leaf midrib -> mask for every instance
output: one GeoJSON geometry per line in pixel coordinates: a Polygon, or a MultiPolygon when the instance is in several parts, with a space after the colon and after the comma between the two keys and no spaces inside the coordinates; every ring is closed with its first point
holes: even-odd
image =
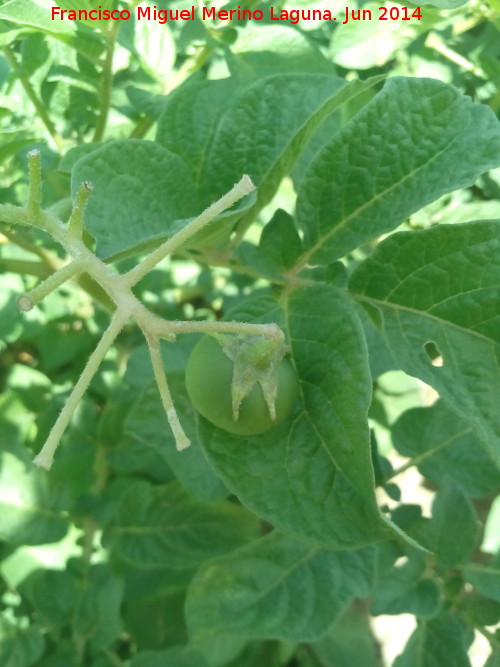
{"type": "MultiPolygon", "coordinates": [[[[292,270],[294,274],[300,271],[307,263],[310,257],[314,255],[323,244],[340,230],[344,229],[349,222],[357,217],[370,207],[412,178],[421,170],[425,168],[435,160],[447,151],[462,137],[464,130],[458,134],[439,151],[433,154],[430,159],[421,164],[402,178],[361,205],[346,217],[342,219],[304,253],[292,270]]],[[[469,113],[469,121],[467,128],[470,126],[471,118],[469,113]]],[[[344,198],[342,198],[342,205],[344,202],[344,198]]],[[[336,137],[335,141],[339,141],[336,137]]]]}
{"type": "Polygon", "coordinates": [[[461,334],[465,333],[469,335],[473,336],[482,342],[495,345],[500,347],[500,342],[486,336],[474,330],[462,326],[449,320],[444,319],[431,314],[427,311],[418,310],[398,303],[395,303],[359,294],[352,294],[353,298],[360,302],[368,303],[377,307],[388,308],[394,310],[399,310],[434,321],[441,326],[446,326],[458,330],[461,334]]]}

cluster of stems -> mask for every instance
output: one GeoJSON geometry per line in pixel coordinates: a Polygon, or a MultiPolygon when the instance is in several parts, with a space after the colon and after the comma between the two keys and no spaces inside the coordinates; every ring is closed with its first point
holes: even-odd
{"type": "Polygon", "coordinates": [[[174,341],[177,334],[193,332],[248,334],[283,340],[283,331],[275,324],[255,324],[236,322],[170,321],[151,313],[133,293],[132,288],[162,260],[171,254],[206,225],[255,188],[246,174],[230,191],[157,248],[127,273],[120,274],[100,260],[83,242],[82,235],[85,206],[92,189],[90,182],[82,183],[75,197],[70,218],[67,224],[42,209],[42,178],[40,152],[35,150],[28,153],[29,175],[29,192],[27,205],[23,207],[0,205],[0,220],[12,225],[25,225],[42,229],[63,246],[68,256],[67,263],[30,291],[19,296],[17,302],[21,310],[28,311],[65,282],[83,273],[89,274],[105,291],[116,306],[110,322],[71,392],[42,449],[33,461],[40,467],[50,469],[57,446],[78,404],[107,352],[127,321],[133,320],[142,331],[148,344],[154,374],[164,408],[179,451],[188,447],[190,443],[181,425],[172,400],[160,353],[160,339],[174,341]]]}

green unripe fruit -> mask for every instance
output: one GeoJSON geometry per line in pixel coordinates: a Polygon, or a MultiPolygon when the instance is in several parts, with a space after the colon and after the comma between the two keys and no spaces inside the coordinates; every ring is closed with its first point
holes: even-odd
{"type": "Polygon", "coordinates": [[[278,368],[277,394],[275,403],[276,419],[272,420],[260,384],[255,384],[248,395],[241,402],[238,419],[234,421],[231,388],[233,377],[234,364],[215,339],[207,335],[196,344],[189,358],[186,370],[186,385],[188,394],[193,405],[200,414],[216,426],[231,433],[244,436],[262,433],[283,422],[291,413],[298,399],[299,393],[298,379],[294,367],[288,359],[283,359],[278,368]]]}

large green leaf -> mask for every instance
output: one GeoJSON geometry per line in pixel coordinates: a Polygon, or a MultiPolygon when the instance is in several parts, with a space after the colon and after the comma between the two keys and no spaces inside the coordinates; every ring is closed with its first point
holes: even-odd
{"type": "Polygon", "coordinates": [[[144,473],[153,470],[161,474],[168,467],[188,491],[201,500],[215,500],[224,497],[229,493],[207,462],[200,448],[195,444],[196,434],[194,410],[187,396],[184,380],[184,369],[188,353],[194,342],[190,337],[179,338],[174,344],[163,343],[163,358],[170,389],[175,399],[175,406],[185,432],[194,444],[180,454],[176,447],[175,440],[167,419],[154,378],[148,349],[145,345],[135,349],[128,360],[126,372],[119,390],[111,398],[106,409],[105,420],[101,422],[100,438],[109,443],[107,458],[114,470],[124,473],[144,473]]]}
{"type": "Polygon", "coordinates": [[[45,645],[45,640],[40,627],[35,626],[23,627],[11,623],[5,618],[0,619],[0,664],[4,667],[29,667],[36,664],[42,656],[45,645]]]}
{"type": "Polygon", "coordinates": [[[122,630],[122,625],[120,613],[124,588],[124,582],[122,578],[113,573],[107,564],[98,563],[91,568],[85,577],[77,583],[78,591],[78,598],[72,620],[75,631],[79,636],[84,636],[97,648],[104,648],[117,638],[122,630]]]}
{"type": "Polygon", "coordinates": [[[69,524],[68,519],[63,512],[64,507],[61,502],[60,494],[56,491],[43,471],[28,463],[23,462],[8,452],[3,452],[0,462],[0,539],[15,544],[28,544],[32,545],[49,543],[61,540],[67,532],[69,524]]]}
{"type": "Polygon", "coordinates": [[[394,667],[435,667],[439,665],[449,665],[455,667],[471,667],[467,654],[467,644],[463,626],[458,618],[450,613],[444,613],[439,616],[428,621],[422,621],[410,638],[402,654],[397,657],[394,663],[394,667]]]}
{"type": "Polygon", "coordinates": [[[382,11],[381,3],[368,2],[362,4],[361,12],[367,19],[358,21],[353,20],[351,9],[356,16],[356,10],[350,6],[342,10],[342,22],[346,17],[346,9],[350,28],[333,30],[330,46],[330,52],[333,62],[347,69],[357,69],[366,70],[376,67],[381,67],[397,56],[399,52],[407,50],[410,44],[420,35],[427,31],[439,19],[433,11],[421,12],[422,19],[410,18],[415,8],[405,7],[406,12],[401,8],[394,8],[398,15],[397,20],[389,20],[389,10],[395,6],[387,6],[387,14],[382,11]],[[372,14],[368,21],[368,12],[372,14]]]}
{"type": "Polygon", "coordinates": [[[322,53],[305,32],[298,31],[295,27],[281,22],[270,26],[264,23],[252,25],[249,21],[243,30],[238,31],[238,38],[231,50],[227,55],[227,63],[232,75],[239,80],[243,77],[255,79],[272,74],[296,72],[307,72],[311,74],[336,74],[336,69],[332,62],[322,53]]]}
{"type": "Polygon", "coordinates": [[[277,526],[325,545],[340,548],[354,548],[388,537],[390,532],[379,512],[375,500],[367,414],[371,398],[371,382],[362,328],[353,305],[340,289],[323,285],[299,289],[291,293],[283,311],[273,302],[249,301],[246,312],[230,313],[249,322],[258,319],[265,308],[265,320],[281,323],[287,332],[301,387],[301,406],[290,419],[266,433],[250,437],[231,436],[200,417],[200,436],[207,457],[229,488],[250,508],[277,526]]]}
{"type": "Polygon", "coordinates": [[[53,3],[46,0],[42,0],[35,3],[31,0],[12,0],[2,5],[0,9],[0,20],[4,20],[13,22],[18,26],[22,26],[26,28],[38,29],[48,33],[54,33],[69,36],[75,32],[75,22],[64,20],[52,20],[51,10],[53,3]]]}
{"type": "Polygon", "coordinates": [[[328,665],[335,665],[335,667],[350,667],[354,665],[370,667],[383,667],[379,644],[372,633],[371,620],[361,605],[353,604],[335,623],[326,636],[317,642],[302,645],[298,650],[296,655],[299,659],[297,663],[298,667],[324,667],[328,665]]]}
{"type": "Polygon", "coordinates": [[[433,535],[432,550],[435,555],[437,565],[443,568],[451,568],[468,561],[476,545],[479,531],[479,526],[473,506],[460,487],[449,479],[445,478],[435,497],[432,508],[432,529],[433,535]]]}
{"type": "MultiPolygon", "coordinates": [[[[198,189],[200,184],[202,166],[206,160],[208,151],[221,118],[237,95],[241,92],[241,83],[234,78],[228,78],[190,83],[178,89],[166,98],[165,107],[159,120],[156,141],[170,151],[182,157],[191,169],[194,186],[198,189]]],[[[213,181],[217,181],[216,174],[213,181]]]]}
{"type": "MultiPolygon", "coordinates": [[[[248,174],[257,186],[257,199],[248,198],[244,207],[234,219],[245,213],[245,220],[252,220],[256,214],[274,195],[282,178],[289,173],[317,128],[341,105],[360,95],[382,80],[380,76],[363,82],[355,81],[347,84],[335,76],[293,73],[264,77],[243,90],[234,79],[196,83],[179,90],[167,103],[159,123],[157,140],[184,159],[192,167],[195,192],[190,195],[196,197],[200,211],[231,188],[244,174],[248,174]]],[[[217,224],[206,231],[212,238],[216,238],[220,228],[217,224]]],[[[230,232],[229,221],[224,219],[225,228],[230,232]]]]}
{"type": "Polygon", "coordinates": [[[297,641],[311,641],[323,635],[353,597],[367,595],[373,574],[374,554],[372,549],[356,552],[333,552],[320,549],[275,532],[231,553],[208,562],[201,567],[189,587],[186,605],[186,616],[190,635],[194,641],[223,632],[252,637],[281,638],[297,641]]]}
{"type": "Polygon", "coordinates": [[[93,188],[85,213],[85,226],[96,239],[99,257],[108,257],[145,243],[155,241],[157,245],[172,233],[175,225],[199,213],[193,202],[193,187],[187,166],[181,158],[153,142],[133,139],[110,142],[80,158],[75,164],[72,174],[72,191],[74,196],[83,181],[91,181],[93,188]]]}
{"type": "Polygon", "coordinates": [[[355,298],[370,307],[396,360],[404,371],[420,378],[435,388],[445,400],[473,426],[483,445],[497,464],[500,460],[500,413],[498,409],[498,396],[500,392],[500,318],[497,311],[500,298],[500,222],[490,221],[437,227],[417,232],[398,233],[383,241],[371,256],[361,264],[351,277],[350,289],[355,298]],[[433,365],[432,355],[441,354],[442,366],[433,365]]]}
{"type": "Polygon", "coordinates": [[[466,581],[474,586],[480,593],[486,597],[500,602],[500,567],[496,567],[492,564],[490,567],[472,563],[462,567],[461,570],[466,581]]]}
{"type": "Polygon", "coordinates": [[[492,458],[481,445],[471,426],[451,410],[443,401],[439,400],[431,407],[420,407],[405,411],[392,427],[392,440],[397,451],[404,456],[411,457],[421,473],[435,484],[439,484],[445,476],[452,478],[470,495],[474,497],[488,494],[500,489],[500,469],[494,465],[492,458]]]}
{"type": "Polygon", "coordinates": [[[209,667],[202,654],[189,646],[173,646],[166,650],[162,651],[142,651],[133,657],[129,667],[165,667],[171,665],[177,667],[209,667]]]}
{"type": "Polygon", "coordinates": [[[404,552],[393,543],[385,543],[377,547],[377,557],[376,574],[371,595],[370,611],[372,615],[397,615],[403,613],[411,613],[422,619],[435,616],[440,606],[440,592],[435,582],[427,574],[428,564],[426,555],[413,549],[404,552]]]}
{"type": "Polygon", "coordinates": [[[195,568],[207,558],[222,554],[239,546],[255,536],[256,519],[242,508],[225,501],[208,504],[194,500],[177,483],[156,487],[144,482],[129,483],[121,495],[117,517],[106,533],[106,537],[122,559],[136,567],[159,570],[167,567],[180,572],[195,568]]]}
{"type": "Polygon", "coordinates": [[[435,80],[395,78],[388,81],[382,91],[355,116],[348,124],[314,159],[303,178],[297,199],[297,220],[304,233],[304,253],[299,265],[324,263],[329,264],[364,243],[395,228],[412,213],[449,191],[471,185],[481,173],[500,164],[500,125],[490,108],[475,104],[453,87],[435,80]]]}

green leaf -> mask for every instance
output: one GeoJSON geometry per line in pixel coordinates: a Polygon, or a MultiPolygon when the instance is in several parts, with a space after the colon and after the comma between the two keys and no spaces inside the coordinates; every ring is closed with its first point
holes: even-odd
{"type": "MultiPolygon", "coordinates": [[[[95,3],[90,0],[58,0],[58,6],[62,9],[74,11],[85,10],[88,12],[92,9],[96,9],[95,3]]],[[[93,27],[99,26],[102,28],[106,28],[108,24],[108,21],[88,20],[82,18],[81,22],[93,27]]],[[[110,9],[114,3],[113,0],[99,0],[99,9],[110,9]]],[[[70,23],[65,16],[65,19],[59,22],[64,23],[70,23]]]]}
{"type": "Polygon", "coordinates": [[[291,26],[283,25],[270,25],[262,24],[254,26],[247,24],[244,30],[239,31],[237,40],[227,57],[228,66],[234,78],[238,78],[255,79],[272,74],[296,72],[316,74],[335,74],[335,67],[321,52],[307,35],[291,26]]]}
{"type": "MultiPolygon", "coordinates": [[[[170,151],[180,156],[190,167],[195,188],[200,187],[202,165],[207,158],[207,152],[211,144],[221,118],[234,98],[238,95],[241,89],[241,84],[233,78],[226,78],[192,83],[179,88],[167,97],[164,109],[158,123],[156,141],[170,151]]],[[[213,181],[217,182],[217,175],[213,174],[213,181]]]]}
{"type": "Polygon", "coordinates": [[[275,532],[225,556],[209,561],[201,567],[189,587],[186,603],[186,616],[191,638],[195,641],[223,632],[251,637],[288,639],[296,641],[311,641],[322,636],[355,595],[363,595],[368,592],[373,566],[373,550],[336,553],[322,550],[275,532]]]}
{"type": "Polygon", "coordinates": [[[159,470],[167,465],[186,490],[201,500],[214,500],[228,496],[228,491],[209,465],[196,443],[196,431],[194,410],[187,394],[184,379],[184,370],[187,358],[194,342],[191,338],[180,338],[174,345],[162,344],[164,366],[175,405],[184,430],[193,444],[186,450],[179,454],[154,378],[147,346],[142,346],[135,349],[128,359],[126,372],[119,390],[109,401],[106,415],[110,420],[100,434],[103,439],[109,442],[112,437],[117,439],[107,450],[107,459],[116,471],[129,472],[159,470]]]}
{"type": "Polygon", "coordinates": [[[492,652],[485,663],[484,662],[484,667],[500,667],[500,647],[497,645],[493,645],[492,652]]]}
{"type": "Polygon", "coordinates": [[[75,163],[72,175],[72,189],[73,197],[83,181],[90,181],[94,187],[85,211],[85,226],[96,239],[99,257],[108,257],[131,249],[148,242],[165,240],[174,231],[174,225],[201,212],[193,208],[192,183],[187,167],[181,158],[167,151],[157,144],[147,141],[130,139],[110,142],[84,156],[75,163]]]}
{"type": "Polygon", "coordinates": [[[437,618],[421,622],[410,638],[402,654],[396,658],[393,667],[414,667],[418,665],[422,667],[435,667],[439,665],[453,665],[453,667],[471,667],[467,654],[467,647],[463,627],[455,615],[444,613],[437,618]]]}
{"type": "Polygon", "coordinates": [[[433,228],[416,232],[398,233],[383,241],[371,256],[361,264],[351,277],[350,290],[357,299],[371,309],[395,358],[405,372],[418,377],[435,388],[448,404],[472,425],[485,449],[498,465],[500,461],[500,415],[496,398],[500,393],[500,375],[497,370],[500,351],[500,321],[496,312],[500,293],[500,224],[496,222],[474,222],[433,228]],[[442,358],[442,366],[432,364],[435,353],[442,358]]]}
{"type": "Polygon", "coordinates": [[[500,622],[500,602],[490,599],[483,595],[473,593],[464,597],[460,605],[460,610],[471,624],[477,626],[494,626],[500,622]]]}
{"type": "MultiPolygon", "coordinates": [[[[162,24],[158,21],[142,19],[134,22],[134,42],[135,52],[142,66],[149,75],[153,78],[165,81],[169,78],[172,67],[175,61],[175,44],[173,39],[172,32],[167,24],[162,24]]],[[[144,9],[149,7],[152,11],[157,7],[151,3],[143,2],[140,7],[144,9]]]]}
{"type": "Polygon", "coordinates": [[[145,482],[128,483],[122,493],[116,518],[106,533],[106,539],[121,558],[139,568],[148,569],[170,568],[181,572],[194,569],[206,559],[222,554],[239,546],[255,536],[256,519],[242,508],[223,500],[208,504],[192,499],[176,482],[156,488],[145,482]]]}
{"type": "Polygon", "coordinates": [[[362,244],[398,226],[412,213],[449,191],[471,185],[481,173],[500,164],[500,126],[494,114],[485,106],[475,104],[453,87],[431,79],[392,78],[384,87],[312,161],[302,181],[297,198],[297,220],[304,233],[305,254],[300,261],[301,265],[322,263],[329,264],[362,244]]]}
{"type": "Polygon", "coordinates": [[[437,558],[437,562],[440,566],[449,568],[467,562],[477,542],[479,527],[474,508],[460,487],[446,477],[435,497],[432,509],[432,525],[434,534],[433,551],[437,558]]]}
{"type": "Polygon", "coordinates": [[[35,664],[39,660],[43,653],[45,645],[45,641],[40,629],[35,626],[24,628],[17,627],[3,618],[0,621],[0,664],[4,667],[29,667],[35,664]]]}
{"type": "Polygon", "coordinates": [[[283,177],[290,172],[298,157],[316,129],[329,115],[343,104],[380,81],[380,77],[363,82],[356,81],[347,84],[336,77],[306,74],[283,74],[259,80],[244,92],[227,110],[220,120],[202,168],[201,179],[205,186],[204,196],[208,202],[223,194],[245,173],[250,175],[257,188],[257,202],[245,216],[252,220],[257,211],[270,201],[283,177]],[[226,158],[231,153],[231,162],[226,158]]]}
{"type": "Polygon", "coordinates": [[[500,602],[500,568],[491,567],[474,564],[471,564],[460,567],[466,581],[473,585],[479,593],[490,599],[500,602]]]}
{"type": "Polygon", "coordinates": [[[369,618],[362,607],[358,610],[356,603],[337,620],[332,628],[324,638],[317,642],[301,647],[297,653],[300,667],[323,667],[329,665],[335,665],[335,667],[351,667],[355,665],[366,667],[382,667],[379,648],[371,630],[369,618]],[[306,659],[310,658],[310,662],[306,659]]]}
{"type": "Polygon", "coordinates": [[[51,626],[63,626],[67,624],[75,608],[77,597],[76,579],[68,572],[60,570],[42,569],[36,569],[19,587],[19,592],[30,600],[41,620],[51,626]]]}
{"type": "Polygon", "coordinates": [[[360,10],[349,7],[342,9],[342,16],[338,19],[344,22],[347,14],[348,28],[341,28],[333,31],[330,46],[330,52],[333,62],[347,69],[359,69],[364,70],[383,66],[400,52],[407,50],[410,44],[420,35],[429,30],[436,21],[440,19],[435,12],[422,12],[422,19],[418,20],[410,18],[415,8],[407,7],[406,23],[402,23],[405,18],[405,14],[402,8],[388,5],[384,20],[381,5],[386,3],[363,2],[360,10]],[[398,17],[394,20],[390,20],[389,10],[393,8],[398,11],[398,17]],[[364,18],[359,21],[354,21],[351,9],[356,17],[358,10],[364,18]]]}
{"type": "Polygon", "coordinates": [[[177,667],[208,667],[208,664],[202,655],[195,649],[189,646],[175,646],[163,651],[142,651],[138,654],[134,656],[129,667],[164,667],[171,665],[177,667]]]}
{"type": "Polygon", "coordinates": [[[44,544],[61,540],[68,530],[68,518],[63,512],[61,498],[51,485],[46,473],[32,464],[26,464],[8,452],[3,452],[1,461],[0,474],[0,539],[15,544],[26,545],[44,544]]]}
{"type": "Polygon", "coordinates": [[[341,289],[324,285],[299,289],[290,294],[284,315],[274,301],[247,301],[247,311],[231,312],[231,316],[248,321],[273,321],[285,327],[301,386],[301,407],[288,421],[258,436],[244,437],[231,436],[200,417],[201,442],[209,460],[230,489],[250,508],[277,526],[300,536],[305,536],[325,546],[348,548],[358,547],[389,536],[390,530],[379,512],[375,500],[367,414],[371,398],[371,383],[362,329],[353,306],[341,289]]]}
{"type": "Polygon", "coordinates": [[[465,4],[467,0],[423,0],[420,5],[427,6],[431,6],[436,7],[440,9],[453,9],[461,6],[465,4]]]}
{"type": "Polygon", "coordinates": [[[261,274],[282,281],[284,272],[293,265],[297,257],[301,254],[302,244],[292,216],[282,209],[277,209],[271,219],[263,228],[258,247],[248,242],[240,243],[237,249],[237,254],[242,260],[245,266],[255,270],[261,274]]]}
{"type": "Polygon", "coordinates": [[[79,581],[79,597],[75,611],[73,623],[76,633],[89,639],[94,647],[100,649],[105,648],[118,637],[122,630],[121,611],[124,583],[122,579],[114,574],[107,564],[100,563],[92,566],[87,574],[79,581]]]}
{"type": "Polygon", "coordinates": [[[272,218],[264,227],[261,236],[259,244],[259,253],[272,267],[278,275],[292,266],[302,250],[302,244],[292,217],[287,213],[281,209],[277,209],[272,218]]]}
{"type": "Polygon", "coordinates": [[[375,581],[372,593],[371,611],[372,615],[411,613],[416,615],[420,618],[427,618],[435,616],[441,606],[439,590],[435,582],[426,577],[426,556],[412,549],[407,554],[403,553],[392,544],[388,544],[377,547],[377,564],[375,581]]]}
{"type": "MultiPolygon", "coordinates": [[[[139,650],[159,649],[176,644],[187,641],[187,632],[184,617],[185,590],[163,590],[161,577],[154,577],[154,583],[153,590],[146,596],[142,590],[138,592],[133,590],[124,603],[123,615],[126,632],[130,634],[139,650]],[[155,623],[144,623],[144,618],[155,618],[155,623]]],[[[132,590],[132,578],[126,577],[128,591],[132,590]]]]}
{"type": "Polygon", "coordinates": [[[438,485],[446,475],[455,480],[469,496],[475,497],[488,494],[500,489],[500,471],[495,465],[492,459],[481,445],[471,427],[448,407],[443,401],[439,400],[433,406],[425,408],[420,407],[408,410],[392,425],[392,440],[397,451],[404,456],[412,458],[420,473],[438,485]]]}
{"type": "MultiPolygon", "coordinates": [[[[344,103],[362,94],[380,81],[380,76],[364,82],[355,81],[348,84],[334,76],[298,74],[275,75],[260,79],[238,95],[239,89],[232,80],[211,81],[182,88],[167,104],[160,120],[157,140],[171,150],[182,156],[193,168],[193,181],[198,191],[198,203],[200,210],[225,193],[245,174],[249,175],[257,186],[257,199],[247,198],[244,206],[233,219],[243,216],[245,221],[252,221],[260,209],[272,199],[283,177],[291,171],[301,152],[322,122],[344,103]]],[[[198,240],[218,239],[221,226],[215,223],[198,240]]],[[[226,216],[223,231],[230,232],[229,221],[226,216]]]]}
{"type": "Polygon", "coordinates": [[[75,31],[75,25],[73,21],[59,20],[52,20],[51,10],[53,3],[46,0],[41,0],[35,3],[30,0],[12,0],[3,5],[0,9],[0,20],[12,21],[18,26],[39,29],[45,32],[71,36],[75,31]]]}

